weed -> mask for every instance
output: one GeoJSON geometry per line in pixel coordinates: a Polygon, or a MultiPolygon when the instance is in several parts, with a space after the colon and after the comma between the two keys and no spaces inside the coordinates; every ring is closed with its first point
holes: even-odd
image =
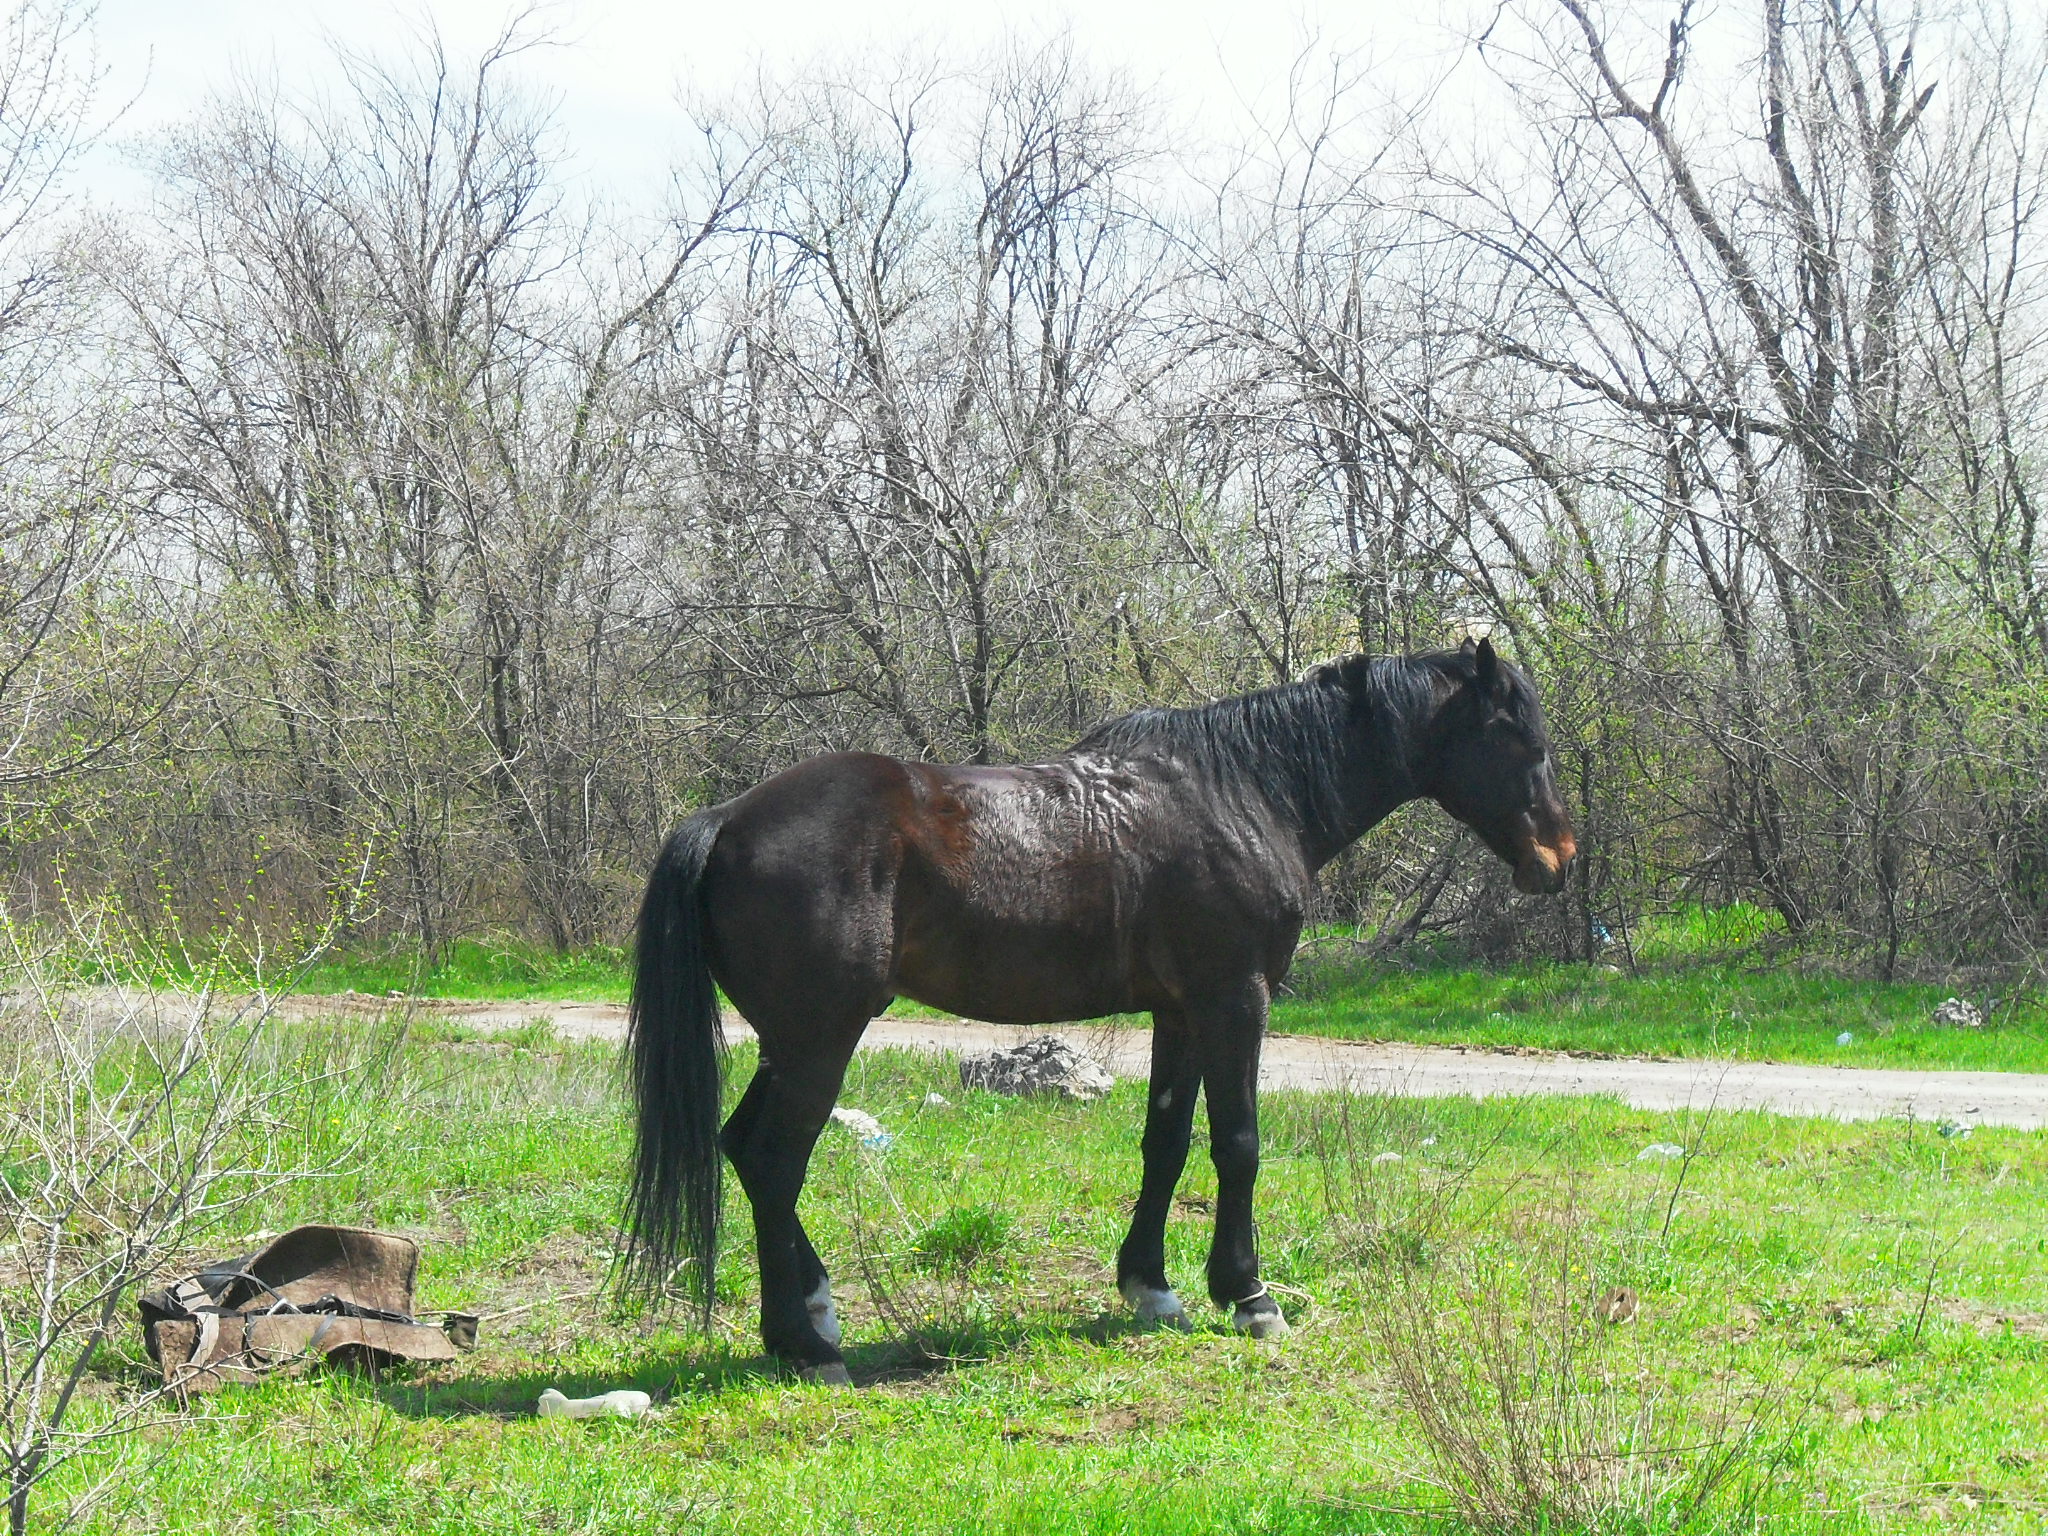
{"type": "Polygon", "coordinates": [[[987,1263],[1010,1241],[1016,1219],[1012,1210],[983,1202],[944,1204],[946,1185],[907,1179],[899,1190],[886,1156],[855,1145],[828,1149],[821,1171],[843,1202],[860,1285],[858,1300],[849,1296],[841,1307],[843,1321],[870,1310],[888,1332],[885,1348],[915,1365],[952,1363],[986,1357],[988,1328],[997,1318],[1001,1277],[987,1263]]]}
{"type": "Polygon", "coordinates": [[[1346,1093],[1311,1100],[1308,1149],[1318,1169],[1331,1231],[1354,1263],[1419,1267],[1432,1261],[1443,1244],[1461,1230],[1478,1225],[1514,1189],[1518,1178],[1503,1150],[1516,1128],[1512,1110],[1485,1139],[1445,1145],[1428,1132],[1437,1115],[1430,1102],[1389,1095],[1346,1093]]]}
{"type": "Polygon", "coordinates": [[[1578,1213],[1566,1212],[1548,1244],[1427,1273],[1408,1271],[1394,1277],[1373,1322],[1398,1391],[1421,1431],[1439,1488],[1466,1529],[1492,1536],[1521,1536],[1564,1531],[1697,1531],[1744,1520],[1770,1488],[1774,1476],[1798,1451],[1809,1394],[1775,1383],[1742,1383],[1723,1370],[1721,1388],[1701,1398],[1677,1391],[1673,1359],[1657,1359],[1648,1328],[1636,1323],[1637,1297],[1625,1286],[1603,1291],[1585,1263],[1578,1213]]]}
{"type": "Polygon", "coordinates": [[[931,1270],[962,1272],[983,1264],[997,1256],[1009,1241],[1015,1218],[1007,1211],[984,1203],[954,1207],[919,1232],[912,1246],[912,1257],[919,1267],[931,1270]]]}

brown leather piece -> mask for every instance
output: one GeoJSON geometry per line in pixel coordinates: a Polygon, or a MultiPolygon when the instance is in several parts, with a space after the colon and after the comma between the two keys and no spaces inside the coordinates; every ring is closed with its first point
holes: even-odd
{"type": "Polygon", "coordinates": [[[440,1327],[332,1315],[286,1314],[251,1318],[246,1322],[245,1353],[254,1360],[275,1366],[316,1353],[326,1355],[346,1346],[413,1360],[447,1361],[456,1358],[456,1350],[440,1327]]]}
{"type": "Polygon", "coordinates": [[[207,1392],[225,1384],[254,1382],[275,1371],[296,1372],[321,1359],[378,1369],[399,1360],[448,1361],[457,1350],[445,1328],[416,1322],[411,1315],[419,1252],[412,1240],[362,1229],[310,1225],[289,1231],[255,1254],[214,1264],[140,1300],[146,1342],[168,1385],[182,1392],[207,1392]]]}

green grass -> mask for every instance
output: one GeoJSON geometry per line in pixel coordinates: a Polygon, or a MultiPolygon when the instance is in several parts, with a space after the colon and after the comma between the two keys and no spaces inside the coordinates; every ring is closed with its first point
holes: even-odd
{"type": "Polygon", "coordinates": [[[1890,984],[1801,970],[1792,964],[1714,963],[1645,968],[1638,974],[1583,964],[1523,965],[1497,971],[1447,967],[1309,965],[1300,967],[1272,1011],[1275,1031],[1358,1039],[1578,1051],[1617,1055],[1821,1062],[1846,1066],[2048,1071],[2048,1013],[2034,997],[1998,1007],[1982,1029],[1936,1027],[1931,1014],[1952,989],[1922,984],[1890,984]]]}
{"type": "Polygon", "coordinates": [[[1744,902],[1713,908],[1683,906],[1643,921],[1633,933],[1635,968],[1624,968],[1624,948],[1610,944],[1602,964],[1532,963],[1488,970],[1444,958],[1417,965],[1355,961],[1349,932],[1325,929],[1311,934],[1272,1016],[1278,1031],[1345,1038],[1433,1044],[1573,1051],[1622,1056],[1703,1057],[1922,1069],[2048,1071],[2048,1008],[2038,996],[1999,987],[1997,1002],[1965,984],[1880,983],[1787,951],[1780,917],[1744,902]],[[1959,994],[1986,1010],[1983,1029],[1936,1027],[1931,1015],[1943,998],[1959,994]]]}
{"type": "Polygon", "coordinates": [[[94,951],[69,967],[71,979],[90,985],[111,983],[184,988],[204,982],[224,990],[289,987],[306,995],[356,994],[479,1000],[626,1001],[632,978],[625,950],[603,944],[565,954],[521,939],[458,940],[432,961],[415,945],[385,945],[354,953],[329,950],[307,965],[282,949],[259,954],[241,943],[204,954],[184,947],[134,941],[121,950],[122,963],[112,963],[106,950],[94,951]]]}
{"type": "Polygon", "coordinates": [[[429,967],[417,949],[391,948],[364,954],[323,959],[305,971],[297,990],[313,994],[356,992],[382,996],[390,993],[456,999],[528,999],[558,1001],[625,1001],[632,982],[626,951],[604,945],[565,954],[521,941],[489,942],[464,940],[449,946],[439,961],[429,967]]]}
{"type": "MultiPolygon", "coordinates": [[[[1448,1306],[1442,1337],[1475,1348],[1458,1301],[1562,1279],[1571,1315],[1609,1285],[1634,1286],[1642,1315],[1623,1330],[1580,1324],[1579,1384],[1596,1406],[1659,1402],[1669,1467],[1730,1432],[1719,1413],[1764,1404],[1753,1460],[1772,1531],[2036,1530],[2048,1505],[2048,1257],[2038,1215],[2048,1136],[1990,1129],[1947,1141],[1925,1125],[1652,1115],[1600,1100],[1491,1102],[1267,1097],[1259,1218],[1266,1267],[1298,1330],[1277,1350],[1228,1335],[1199,1298],[1214,1186],[1200,1135],[1169,1231],[1169,1272],[1199,1318],[1193,1334],[1136,1332],[1113,1294],[1113,1258],[1137,1181],[1142,1082],[1089,1106],[962,1094],[947,1062],[884,1053],[857,1057],[842,1101],[876,1114],[896,1137],[879,1153],[828,1126],[805,1198],[806,1220],[835,1274],[858,1392],[803,1388],[781,1377],[752,1347],[753,1266],[743,1218],[729,1228],[717,1319],[708,1336],[576,1298],[600,1284],[612,1254],[627,1136],[614,1053],[529,1035],[519,1043],[414,1042],[377,1093],[310,1124],[309,1136],[366,1137],[377,1154],[346,1175],[298,1187],[241,1218],[253,1230],[319,1218],[412,1233],[426,1246],[420,1305],[483,1312],[483,1347],[451,1366],[376,1383],[334,1374],[225,1393],[187,1423],[167,1414],[120,1453],[115,1501],[87,1529],[209,1533],[848,1532],[1419,1532],[1454,1528],[1415,1511],[1443,1506],[1414,1412],[1390,1369],[1388,1328],[1429,1330],[1427,1305],[1448,1306]],[[548,1384],[572,1393],[635,1385],[656,1395],[661,1415],[633,1422],[539,1421],[530,1409],[548,1384]],[[1638,1158],[1656,1140],[1692,1149],[1684,1162],[1638,1158]]],[[[138,1341],[125,1335],[96,1388],[100,1400],[147,1378],[138,1341]]],[[[1698,1529],[1741,1524],[1725,1496],[1698,1529]]]]}

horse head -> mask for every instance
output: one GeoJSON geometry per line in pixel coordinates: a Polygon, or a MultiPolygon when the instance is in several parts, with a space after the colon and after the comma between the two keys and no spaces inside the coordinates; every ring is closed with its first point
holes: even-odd
{"type": "Polygon", "coordinates": [[[1513,867],[1516,888],[1531,895],[1561,891],[1577,847],[1570,817],[1554,782],[1550,741],[1534,686],[1514,665],[1498,657],[1488,638],[1443,657],[1452,691],[1439,705],[1417,779],[1418,787],[1476,833],[1496,855],[1513,867]]]}

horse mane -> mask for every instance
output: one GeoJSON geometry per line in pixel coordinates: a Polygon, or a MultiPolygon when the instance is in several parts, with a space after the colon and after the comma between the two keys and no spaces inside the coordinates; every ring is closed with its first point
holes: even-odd
{"type": "Polygon", "coordinates": [[[1356,773],[1354,734],[1362,717],[1370,723],[1372,755],[1405,782],[1413,732],[1433,709],[1436,696],[1430,673],[1449,657],[1371,657],[1356,655],[1318,666],[1302,679],[1188,708],[1145,707],[1102,723],[1081,739],[1070,751],[1173,759],[1228,796],[1253,792],[1319,841],[1346,841],[1347,811],[1354,792],[1346,779],[1356,773]]]}

